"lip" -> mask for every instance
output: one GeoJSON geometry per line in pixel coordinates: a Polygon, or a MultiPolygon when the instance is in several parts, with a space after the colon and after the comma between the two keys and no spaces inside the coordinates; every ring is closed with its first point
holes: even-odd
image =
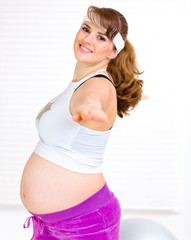
{"type": "Polygon", "coordinates": [[[86,45],[80,44],[79,45],[79,50],[83,53],[88,54],[93,53],[93,51],[85,46],[86,45]],[[90,52],[88,52],[81,48],[81,46],[89,51],[90,52]]]}

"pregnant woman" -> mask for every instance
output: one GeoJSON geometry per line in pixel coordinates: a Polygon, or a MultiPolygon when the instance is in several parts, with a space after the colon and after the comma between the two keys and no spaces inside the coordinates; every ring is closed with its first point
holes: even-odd
{"type": "Polygon", "coordinates": [[[142,97],[142,89],[143,81],[138,79],[139,72],[135,60],[135,51],[127,39],[128,26],[125,17],[114,9],[90,6],[77,34],[73,45],[76,62],[73,78],[63,92],[49,102],[39,113],[36,120],[40,139],[34,151],[28,160],[24,169],[21,182],[21,197],[23,204],[32,215],[26,221],[23,227],[28,228],[32,219],[33,225],[33,240],[54,240],[68,239],[73,240],[81,239],[86,240],[119,240],[119,232],[121,211],[119,202],[114,194],[110,190],[107,185],[101,168],[105,149],[108,139],[117,115],[122,117],[135,107],[142,97]]]}

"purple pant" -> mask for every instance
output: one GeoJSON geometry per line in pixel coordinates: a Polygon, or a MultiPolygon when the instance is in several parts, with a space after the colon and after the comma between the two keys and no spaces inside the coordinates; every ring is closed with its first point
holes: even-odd
{"type": "Polygon", "coordinates": [[[33,236],[31,240],[119,240],[119,234],[121,211],[119,202],[112,192],[109,189],[105,183],[104,187],[92,196],[80,204],[68,209],[61,211],[53,213],[36,215],[37,214],[32,214],[33,216],[29,217],[24,224],[24,228],[29,228],[31,218],[33,222],[33,236]]]}

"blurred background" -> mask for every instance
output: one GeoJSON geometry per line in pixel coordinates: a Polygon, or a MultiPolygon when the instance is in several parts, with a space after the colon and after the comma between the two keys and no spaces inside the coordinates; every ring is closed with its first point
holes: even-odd
{"type": "Polygon", "coordinates": [[[108,145],[105,156],[104,171],[109,187],[117,196],[122,206],[122,218],[147,218],[166,226],[179,240],[190,240],[191,236],[191,192],[190,188],[191,176],[191,150],[190,146],[191,138],[191,109],[190,92],[191,82],[189,71],[191,47],[190,26],[191,0],[130,0],[126,1],[102,0],[69,0],[0,0],[0,238],[4,240],[17,239],[23,240],[30,239],[32,232],[32,228],[24,230],[22,226],[26,218],[30,215],[21,203],[19,195],[20,180],[25,163],[32,152],[38,140],[35,124],[35,118],[40,108],[61,92],[72,79],[75,62],[73,51],[73,41],[89,5],[114,8],[122,13],[126,18],[129,25],[128,38],[135,48],[140,69],[145,72],[139,77],[144,80],[144,94],[148,96],[148,100],[141,101],[129,116],[122,119],[117,118],[108,145]]]}

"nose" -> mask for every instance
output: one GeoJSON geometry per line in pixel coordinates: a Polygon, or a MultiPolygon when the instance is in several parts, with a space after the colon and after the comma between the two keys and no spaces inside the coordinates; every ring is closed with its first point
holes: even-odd
{"type": "Polygon", "coordinates": [[[92,44],[94,39],[94,38],[93,34],[89,34],[85,36],[84,41],[87,43],[92,44]]]}

